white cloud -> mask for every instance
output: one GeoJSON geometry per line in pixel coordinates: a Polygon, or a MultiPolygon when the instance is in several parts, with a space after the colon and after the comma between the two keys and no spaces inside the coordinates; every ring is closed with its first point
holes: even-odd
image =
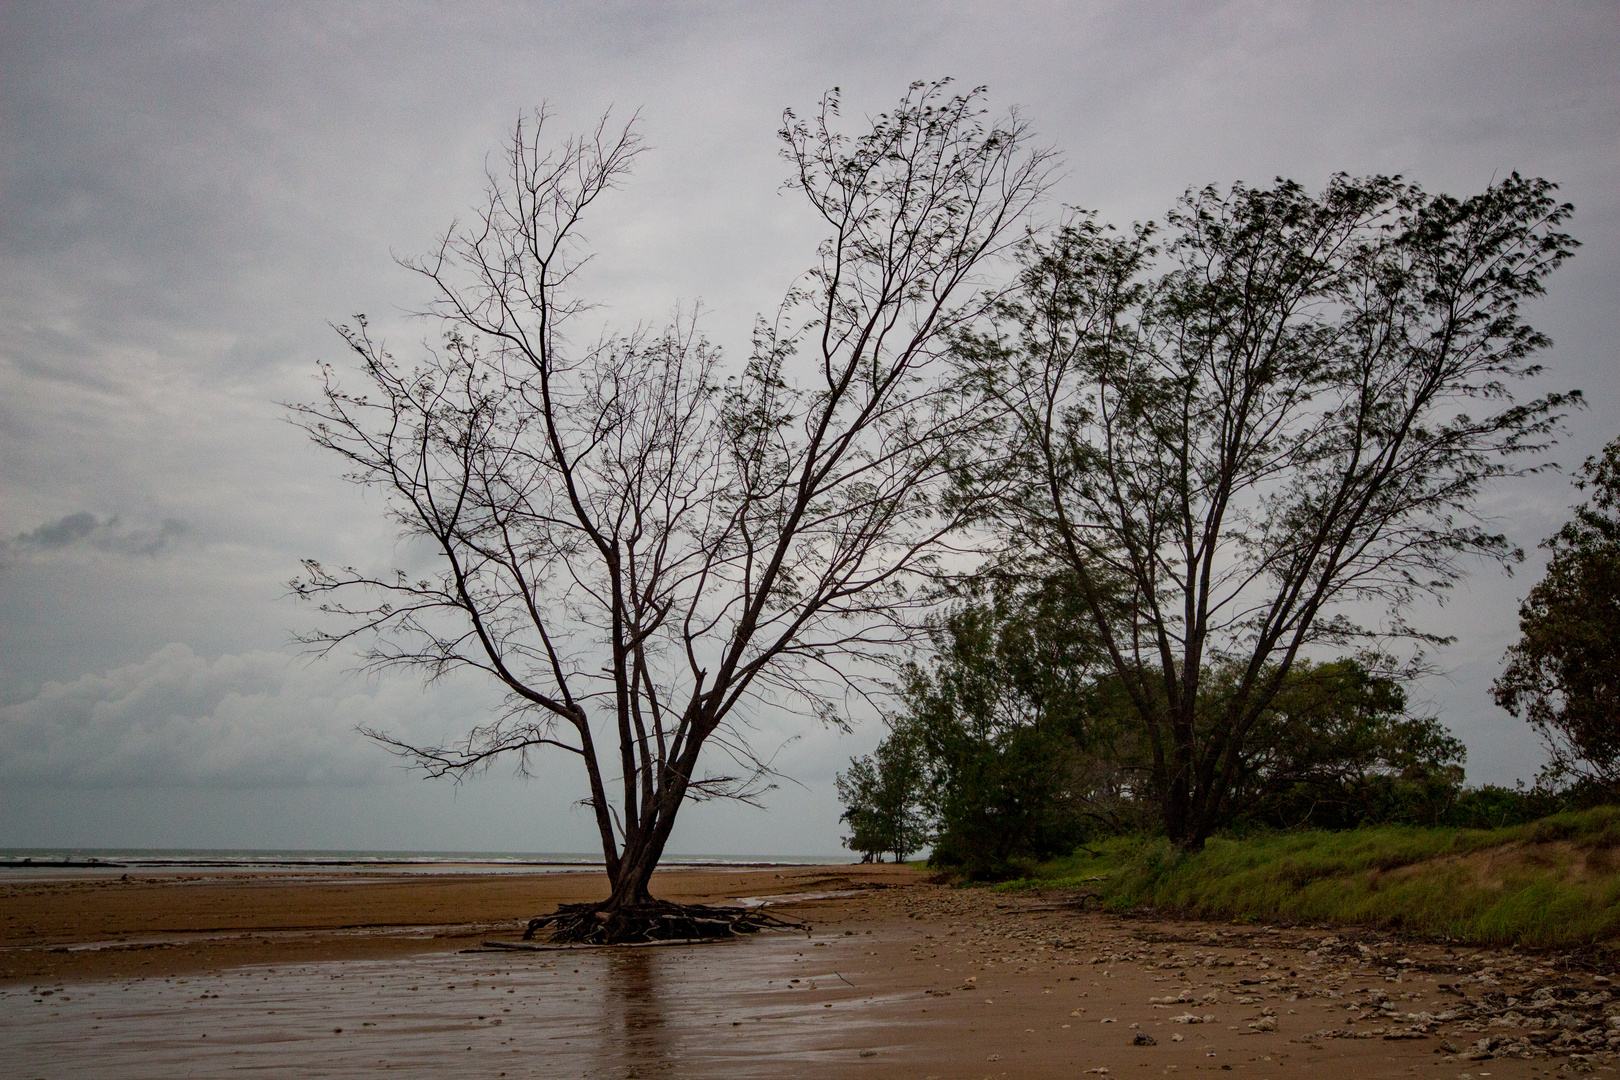
{"type": "Polygon", "coordinates": [[[401,679],[366,688],[332,663],[307,664],[278,652],[256,651],[205,660],[184,644],[173,643],[141,662],[63,682],[47,682],[32,699],[0,709],[0,782],[33,786],[294,786],[377,782],[388,776],[393,759],[354,730],[360,724],[396,730],[420,728],[442,694],[425,696],[418,685],[401,679]]]}

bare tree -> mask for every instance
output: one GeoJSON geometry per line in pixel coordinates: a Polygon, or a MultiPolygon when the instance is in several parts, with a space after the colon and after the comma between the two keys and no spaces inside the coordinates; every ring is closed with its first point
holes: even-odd
{"type": "Polygon", "coordinates": [[[382,489],[403,536],[432,546],[438,569],[425,576],[329,569],[311,560],[292,587],[340,620],[307,639],[321,649],[361,637],[372,665],[412,667],[434,677],[468,667],[494,678],[509,695],[506,713],[449,746],[412,746],[375,734],[434,775],[461,775],[499,756],[555,749],[582,763],[613,894],[564,930],[607,941],[647,932],[648,885],[685,799],[752,796],[765,770],[737,726],[753,703],[793,701],[832,721],[839,687],[857,687],[861,664],[905,636],[905,612],[968,511],[944,498],[957,457],[986,420],[973,386],[953,375],[942,343],[984,312],[983,269],[1016,235],[1020,219],[1045,186],[1050,155],[1029,147],[1029,132],[1015,112],[987,125],[980,90],[954,96],[940,83],[920,84],[855,138],[840,132],[837,90],[807,120],[786,112],[781,134],[792,180],[830,230],[817,264],[757,332],[746,365],[725,378],[718,352],[687,323],[656,334],[612,335],[581,349],[567,335],[585,306],[572,287],[584,259],[579,226],[642,150],[632,125],[570,140],[548,153],[545,114],[519,124],[478,217],[449,233],[432,257],[407,264],[431,284],[444,341],[407,369],[372,337],[363,318],[341,331],[363,370],[365,392],[350,392],[328,366],[320,400],[294,409],[316,443],[342,456],[355,483],[382,489]],[[741,770],[699,773],[710,745],[725,749],[741,770]]]}
{"type": "Polygon", "coordinates": [[[1513,176],[1470,198],[1431,196],[1397,179],[1337,177],[1319,198],[1292,183],[1190,192],[1168,219],[1169,242],[1159,248],[1151,225],[1115,235],[1084,216],[1028,250],[1022,290],[1001,308],[1002,332],[963,340],[962,355],[1013,418],[996,482],[1014,481],[997,514],[1020,552],[1077,574],[1088,610],[1150,746],[1152,782],[1170,838],[1195,849],[1222,823],[1253,732],[1298,658],[1318,646],[1417,637],[1403,615],[1417,597],[1444,592],[1470,556],[1511,564],[1523,553],[1475,516],[1476,499],[1489,480],[1530,471],[1523,457],[1545,447],[1575,393],[1514,403],[1510,385],[1540,371],[1528,358],[1549,342],[1522,320],[1519,307],[1576,245],[1559,227],[1573,208],[1553,199],[1554,185],[1513,176]],[[1369,605],[1388,611],[1381,624],[1364,626],[1353,619],[1369,605]]]}

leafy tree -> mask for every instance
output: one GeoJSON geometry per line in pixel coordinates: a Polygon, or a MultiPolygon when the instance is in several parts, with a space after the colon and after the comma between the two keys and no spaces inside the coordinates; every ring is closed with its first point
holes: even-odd
{"type": "Polygon", "coordinates": [[[1620,785],[1620,438],[1583,464],[1575,486],[1592,494],[1589,501],[1575,508],[1574,517],[1541,545],[1551,553],[1547,572],[1520,606],[1520,640],[1506,652],[1507,665],[1494,686],[1495,701],[1515,716],[1523,716],[1539,731],[1551,751],[1553,775],[1591,780],[1612,792],[1620,785]]]}
{"type": "MultiPolygon", "coordinates": [[[[1232,800],[1243,819],[1280,827],[1300,826],[1343,828],[1368,823],[1438,824],[1454,803],[1462,784],[1466,749],[1436,718],[1408,715],[1401,679],[1376,672],[1365,659],[1346,658],[1322,663],[1298,661],[1256,727],[1232,800]]],[[[1212,693],[1228,692],[1237,672],[1212,680],[1212,693]]]]}
{"type": "Polygon", "coordinates": [[[1112,819],[1120,808],[1118,776],[1111,754],[1099,752],[1109,733],[1094,722],[1090,705],[1098,655],[1085,623],[1075,617],[1076,593],[1066,575],[1026,584],[1000,579],[983,595],[954,609],[932,628],[933,662],[908,668],[903,688],[904,707],[891,738],[918,746],[927,776],[924,803],[934,831],[932,863],[960,868],[972,878],[1005,874],[1019,860],[1044,858],[1067,850],[1086,833],[1088,820],[1112,819]]]}
{"type": "Polygon", "coordinates": [[[924,770],[919,748],[906,732],[896,733],[882,741],[875,754],[852,760],[847,772],[836,776],[837,793],[846,808],[840,819],[850,825],[853,835],[843,838],[845,846],[879,862],[883,853],[892,853],[897,864],[926,845],[930,838],[922,806],[924,770]]]}
{"type": "Polygon", "coordinates": [[[306,638],[317,649],[359,639],[371,665],[412,667],[431,678],[470,668],[507,690],[507,710],[449,745],[415,746],[373,734],[433,775],[462,775],[499,757],[558,751],[581,763],[612,889],[608,901],[567,914],[563,935],[618,941],[663,925],[647,887],[685,800],[751,796],[765,771],[737,723],[758,700],[798,702],[826,719],[870,657],[906,640],[914,593],[971,509],[945,498],[948,479],[986,417],[977,388],[956,376],[942,358],[946,337],[982,314],[987,265],[1018,235],[1022,215],[1044,188],[1049,165],[1016,113],[987,123],[981,89],[957,96],[941,83],[918,85],[856,135],[843,133],[836,90],[808,120],[787,112],[781,134],[795,189],[828,229],[816,264],[757,332],[747,363],[727,378],[718,351],[688,326],[588,341],[579,335],[581,226],[642,151],[634,130],[601,127],[548,151],[546,117],[519,124],[481,210],[427,258],[406,264],[429,286],[444,343],[405,366],[360,322],[341,331],[361,371],[356,391],[329,365],[318,401],[294,408],[315,443],[339,456],[351,480],[380,493],[414,556],[430,552],[433,568],[379,572],[309,563],[292,587],[337,620],[306,638]],[[730,754],[737,768],[705,773],[715,751],[730,754]]]}
{"type": "MultiPolygon", "coordinates": [[[[931,861],[979,878],[1015,873],[1020,862],[1060,854],[1090,835],[1160,826],[1150,758],[1132,723],[1132,705],[1084,616],[1082,595],[1071,575],[1060,572],[1031,582],[996,576],[933,627],[933,660],[909,668],[902,713],[874,759],[857,759],[841,780],[850,822],[875,834],[860,850],[883,850],[879,808],[920,805],[936,846],[931,861]],[[883,787],[885,761],[905,761],[904,783],[883,787]]],[[[1389,657],[1375,655],[1295,664],[1256,726],[1231,796],[1234,826],[1341,828],[1380,822],[1448,823],[1466,800],[1469,820],[1496,809],[1462,793],[1464,746],[1434,718],[1410,715],[1402,682],[1409,673],[1391,671],[1389,657]]],[[[1234,692],[1242,671],[1223,667],[1203,680],[1201,717],[1221,715],[1221,696],[1234,692]]]]}
{"type": "Polygon", "coordinates": [[[1163,241],[1151,224],[1117,235],[1085,216],[1028,245],[1021,292],[1000,305],[996,333],[961,336],[958,356],[1005,410],[1004,443],[969,488],[997,495],[995,520],[1015,553],[1071,572],[1146,750],[1152,789],[1169,837],[1192,849],[1242,809],[1233,802],[1267,715],[1301,657],[1390,638],[1431,640],[1404,621],[1414,600],[1450,588],[1473,557],[1510,564],[1523,554],[1472,514],[1479,492],[1494,479],[1534,471],[1526,457],[1547,446],[1573,393],[1515,402],[1512,385],[1540,371],[1530,358],[1549,342],[1521,318],[1520,307],[1577,245],[1560,228],[1572,211],[1547,181],[1513,175],[1466,199],[1428,193],[1397,178],[1336,176],[1318,197],[1293,182],[1190,191],[1168,216],[1163,241]],[[1355,619],[1382,606],[1381,623],[1355,619]],[[1208,693],[1214,672],[1230,684],[1208,693]]]}

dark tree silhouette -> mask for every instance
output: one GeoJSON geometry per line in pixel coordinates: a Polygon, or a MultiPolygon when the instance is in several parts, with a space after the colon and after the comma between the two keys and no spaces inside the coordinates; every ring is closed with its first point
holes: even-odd
{"type": "Polygon", "coordinates": [[[855,137],[841,133],[836,90],[808,120],[787,112],[781,133],[791,181],[829,229],[817,262],[770,321],[760,321],[746,365],[727,378],[717,351],[687,324],[656,334],[610,336],[585,349],[568,336],[585,304],[572,288],[584,258],[578,230],[642,150],[633,128],[596,130],[548,152],[545,114],[518,125],[482,210],[427,258],[406,264],[431,285],[444,343],[406,367],[373,338],[363,318],[341,330],[364,379],[355,392],[328,366],[320,400],[294,409],[316,443],[342,457],[353,482],[383,491],[401,533],[435,552],[434,572],[376,574],[309,563],[293,588],[339,620],[307,640],[319,649],[360,638],[373,665],[412,667],[433,678],[463,668],[485,673],[507,691],[508,709],[451,746],[416,746],[373,734],[434,775],[464,774],[500,756],[551,750],[575,756],[584,771],[613,894],[563,927],[564,933],[616,941],[657,927],[648,885],[685,799],[754,796],[766,771],[736,725],[752,701],[793,699],[827,720],[837,718],[839,686],[861,688],[854,671],[904,637],[918,579],[928,574],[971,508],[943,497],[957,459],[986,419],[977,387],[953,374],[943,342],[986,309],[984,268],[1017,236],[1020,219],[1045,186],[1049,162],[1015,112],[988,124],[980,90],[954,96],[941,84],[915,84],[897,106],[855,137]],[[742,766],[715,774],[699,769],[718,747],[742,766]]]}
{"type": "Polygon", "coordinates": [[[980,478],[988,485],[1013,484],[997,513],[1002,527],[1030,556],[1071,570],[1151,752],[1152,781],[1170,838],[1195,849],[1224,819],[1254,731],[1303,651],[1417,634],[1402,617],[1414,599],[1449,588],[1470,556],[1510,563],[1523,554],[1473,516],[1476,497],[1491,480],[1528,471],[1525,458],[1548,444],[1571,394],[1514,403],[1511,385],[1541,370],[1529,360],[1548,340],[1522,320],[1520,306],[1576,246],[1559,228],[1573,209],[1554,200],[1554,184],[1514,175],[1469,198],[1432,196],[1399,179],[1338,177],[1314,198],[1295,183],[1190,192],[1170,215],[1162,247],[1151,225],[1115,235],[1084,216],[1028,250],[1022,293],[1002,306],[1002,333],[964,338],[961,356],[1012,416],[1000,465],[980,478]],[[1371,603],[1389,612],[1382,625],[1360,626],[1350,616],[1371,603]],[[1236,672],[1221,694],[1203,693],[1209,671],[1236,672]]]}
{"type": "Polygon", "coordinates": [[[1592,493],[1589,501],[1575,508],[1575,517],[1541,545],[1551,553],[1547,572],[1520,606],[1520,640],[1506,652],[1507,666],[1493,687],[1496,703],[1535,726],[1551,751],[1554,775],[1592,780],[1613,792],[1620,784],[1620,442],[1618,438],[1583,464],[1576,485],[1592,493]]]}

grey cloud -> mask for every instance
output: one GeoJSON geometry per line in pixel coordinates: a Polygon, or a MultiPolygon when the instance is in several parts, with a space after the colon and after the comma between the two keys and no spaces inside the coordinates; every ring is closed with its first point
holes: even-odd
{"type": "Polygon", "coordinates": [[[155,529],[126,528],[118,515],[102,521],[89,512],[76,512],[19,534],[11,544],[0,543],[0,562],[31,554],[54,552],[80,547],[124,555],[154,557],[164,552],[189,531],[189,524],[177,518],[164,518],[155,529]]]}
{"type": "MultiPolygon", "coordinates": [[[[326,321],[367,310],[404,355],[424,329],[397,317],[423,296],[388,256],[417,254],[479,194],[483,162],[519,111],[546,100],[569,131],[616,103],[620,116],[640,107],[653,152],[592,222],[593,261],[584,291],[617,326],[661,319],[677,302],[703,299],[709,335],[745,355],[755,311],[769,311],[812,257],[819,230],[777,187],[782,175],[773,137],[783,105],[809,106],[828,85],[843,85],[851,115],[883,108],[910,78],[949,74],[991,86],[997,107],[1019,101],[1043,138],[1068,152],[1069,173],[1053,200],[1096,209],[1114,223],[1159,215],[1185,185],[1290,175],[1315,188],[1334,170],[1402,172],[1432,189],[1468,193],[1510,168],[1563,181],[1583,247],[1532,316],[1558,342],[1540,389],[1584,388],[1592,403],[1557,456],[1567,464],[1595,451],[1620,425],[1620,379],[1608,325],[1620,278],[1620,160],[1610,151],[1620,128],[1620,25],[1605,4],[1561,4],[1553,16],[1508,0],[1456,4],[1293,5],[1281,2],[1000,4],[944,0],[922,17],[904,5],[437,4],[53,5],[0,2],[0,561],[16,567],[0,583],[0,777],[25,777],[20,761],[39,761],[38,795],[54,777],[134,779],[86,730],[137,756],[151,752],[132,726],[139,702],[177,760],[149,767],[178,784],[309,774],[264,754],[268,733],[228,726],[233,708],[299,732],[334,755],[369,754],[336,705],[299,713],[299,688],[335,703],[352,695],[334,671],[281,673],[275,688],[160,708],[156,669],[207,671],[202,683],[286,663],[274,649],[310,617],[281,600],[300,555],[381,568],[398,559],[392,526],[282,421],[274,402],[305,399],[316,359],[338,355],[326,321]],[[175,640],[235,659],[154,662],[175,640]],[[184,754],[207,744],[236,764],[201,764],[184,754]]],[[[1508,580],[1482,573],[1423,623],[1460,640],[1439,662],[1460,668],[1455,683],[1434,685],[1435,705],[1469,743],[1478,775],[1497,780],[1538,762],[1528,728],[1507,726],[1484,690],[1514,629],[1516,603],[1539,571],[1508,580]]],[[[838,817],[825,778],[878,739],[874,724],[847,741],[783,718],[780,737],[807,732],[780,760],[786,773],[817,788],[813,807],[792,784],[772,796],[810,834],[799,850],[835,849],[838,817]]],[[[1564,517],[1571,492],[1539,478],[1494,488],[1489,508],[1528,550],[1564,517]]],[[[425,723],[438,698],[407,684],[356,694],[355,709],[425,723]]],[[[720,820],[762,838],[778,833],[714,807],[681,826],[720,820]]],[[[440,712],[464,720],[476,710],[458,699],[440,712]]]]}
{"type": "Polygon", "coordinates": [[[104,526],[105,536],[99,539],[92,539],[92,543],[106,550],[127,554],[154,556],[162,552],[176,540],[189,531],[189,525],[178,519],[165,517],[156,530],[137,530],[120,533],[115,531],[119,523],[117,518],[112,518],[104,526]]]}
{"type": "Polygon", "coordinates": [[[384,683],[376,687],[359,686],[335,664],[302,665],[279,652],[261,651],[223,656],[210,662],[178,642],[158,650],[145,661],[64,682],[49,682],[31,700],[0,708],[0,781],[12,785],[86,787],[283,786],[371,783],[388,777],[392,759],[353,730],[358,725],[417,730],[437,703],[413,683],[384,683]]]}
{"type": "Polygon", "coordinates": [[[64,548],[89,537],[98,527],[97,519],[92,514],[81,512],[69,515],[57,521],[41,525],[31,532],[20,534],[17,538],[17,546],[24,549],[30,548],[48,550],[64,548]]]}

